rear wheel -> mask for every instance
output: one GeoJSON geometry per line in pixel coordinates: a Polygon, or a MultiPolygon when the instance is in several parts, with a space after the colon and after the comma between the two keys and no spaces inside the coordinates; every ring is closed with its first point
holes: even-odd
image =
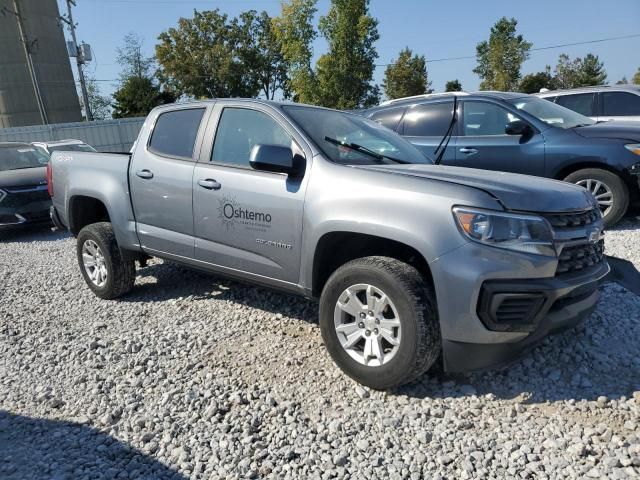
{"type": "Polygon", "coordinates": [[[77,256],[82,275],[90,289],[99,297],[105,299],[112,299],[120,296],[130,291],[133,287],[135,279],[135,264],[133,259],[125,256],[118,246],[110,223],[102,222],[86,226],[79,233],[77,239],[77,256]]]}
{"type": "Polygon", "coordinates": [[[424,373],[437,361],[441,348],[441,343],[434,294],[417,270],[409,265],[389,257],[366,257],[351,261],[336,270],[327,281],[322,293],[320,303],[320,327],[327,348],[334,361],[345,373],[360,383],[376,389],[392,388],[411,381],[424,373]]]}
{"type": "Polygon", "coordinates": [[[607,227],[614,225],[623,217],[627,210],[629,203],[629,194],[627,186],[619,176],[606,170],[591,168],[576,171],[567,176],[564,180],[582,186],[593,194],[603,215],[604,222],[607,227]]]}

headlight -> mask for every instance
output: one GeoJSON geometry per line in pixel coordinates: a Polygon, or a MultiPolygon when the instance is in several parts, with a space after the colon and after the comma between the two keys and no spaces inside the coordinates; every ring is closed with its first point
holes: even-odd
{"type": "Polygon", "coordinates": [[[489,210],[484,210],[461,207],[454,207],[453,212],[459,227],[463,234],[472,240],[490,246],[528,253],[555,257],[556,253],[553,243],[553,235],[550,227],[546,220],[538,216],[513,214],[489,210]]]}
{"type": "Polygon", "coordinates": [[[627,149],[633,153],[637,155],[640,155],[640,144],[626,144],[625,147],[627,149]]]}

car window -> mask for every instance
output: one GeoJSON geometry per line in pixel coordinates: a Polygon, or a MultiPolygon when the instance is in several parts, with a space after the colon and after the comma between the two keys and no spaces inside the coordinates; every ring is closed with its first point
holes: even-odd
{"type": "Polygon", "coordinates": [[[462,127],[462,135],[467,136],[478,136],[505,135],[505,128],[507,124],[519,118],[507,110],[495,104],[485,102],[465,101],[464,103],[462,127]]]}
{"type": "Polygon", "coordinates": [[[640,96],[626,92],[602,92],[603,111],[603,115],[608,116],[640,116],[640,96]]]}
{"type": "Polygon", "coordinates": [[[227,108],[223,110],[217,129],[211,161],[215,162],[249,167],[250,154],[253,147],[259,144],[292,147],[292,138],[281,125],[268,115],[262,112],[245,108],[227,108]]]}
{"type": "Polygon", "coordinates": [[[403,122],[404,126],[403,135],[408,136],[443,136],[446,132],[451,121],[453,113],[453,102],[446,102],[444,103],[437,103],[425,105],[420,105],[409,109],[404,116],[403,122]]]}
{"type": "Polygon", "coordinates": [[[555,96],[549,96],[545,97],[539,97],[542,98],[545,100],[549,101],[553,103],[557,103],[556,102],[557,97],[555,96]]]}
{"type": "Polygon", "coordinates": [[[193,152],[198,131],[205,109],[203,108],[195,109],[183,109],[166,112],[159,115],[156,121],[149,144],[149,149],[153,152],[158,154],[167,156],[192,159],[193,152]]]}
{"type": "Polygon", "coordinates": [[[380,111],[372,114],[369,118],[388,128],[392,130],[396,129],[407,107],[398,107],[396,108],[391,108],[380,111]]]}
{"type": "Polygon", "coordinates": [[[586,93],[582,94],[578,94],[562,95],[558,97],[556,103],[569,109],[586,116],[594,116],[595,114],[593,106],[594,104],[593,99],[595,94],[591,93],[586,93]]]}

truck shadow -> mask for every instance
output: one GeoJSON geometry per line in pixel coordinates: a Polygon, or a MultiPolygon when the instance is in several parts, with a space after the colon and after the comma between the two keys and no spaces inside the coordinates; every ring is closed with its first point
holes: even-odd
{"type": "MultiPolygon", "coordinates": [[[[392,394],[421,398],[445,398],[492,394],[497,398],[510,399],[519,398],[530,403],[569,400],[595,400],[602,395],[612,399],[631,396],[640,386],[640,345],[637,341],[640,336],[640,298],[614,282],[602,286],[603,293],[599,308],[581,325],[571,330],[548,337],[539,345],[506,367],[462,375],[443,374],[436,368],[412,384],[393,390],[392,394]],[[624,313],[619,313],[620,305],[625,305],[624,313]]],[[[206,301],[212,299],[233,302],[318,325],[317,302],[258,287],[250,288],[245,284],[198,272],[167,263],[157,263],[140,270],[135,290],[120,301],[135,302],[163,301],[179,299],[191,301],[206,301]]]]}
{"type": "Polygon", "coordinates": [[[129,475],[124,478],[182,480],[186,477],[149,456],[98,430],[78,423],[27,417],[0,410],[0,450],[2,454],[0,465],[0,478],[8,480],[20,480],[30,478],[65,479],[78,478],[120,478],[120,473],[125,472],[129,475]]]}

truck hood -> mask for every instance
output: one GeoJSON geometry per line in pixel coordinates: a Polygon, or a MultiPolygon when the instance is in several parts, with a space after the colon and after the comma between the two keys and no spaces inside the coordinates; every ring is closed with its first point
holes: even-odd
{"type": "Polygon", "coordinates": [[[46,167],[35,167],[31,168],[28,168],[13,170],[0,171],[0,188],[7,187],[20,187],[25,186],[46,185],[46,167]]]}
{"type": "Polygon", "coordinates": [[[511,210],[546,213],[576,211],[586,210],[595,207],[595,201],[590,193],[583,188],[569,183],[543,178],[511,173],[481,170],[469,168],[438,165],[381,165],[358,167],[395,174],[418,177],[476,188],[486,192],[498,200],[506,209],[511,210]]]}
{"type": "Polygon", "coordinates": [[[587,126],[574,128],[573,130],[579,135],[586,138],[599,138],[618,139],[634,141],[635,142],[640,141],[640,122],[633,122],[617,121],[608,121],[587,126]]]}

